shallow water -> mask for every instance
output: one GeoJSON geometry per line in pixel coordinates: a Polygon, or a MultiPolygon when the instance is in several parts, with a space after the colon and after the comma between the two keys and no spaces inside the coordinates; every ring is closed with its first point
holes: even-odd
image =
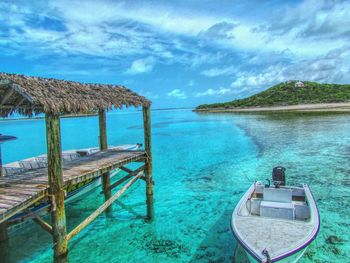
{"type": "MultiPolygon", "coordinates": [[[[70,262],[81,262],[232,262],[235,243],[230,230],[230,219],[233,208],[252,181],[270,177],[272,166],[282,165],[287,168],[287,179],[289,184],[309,183],[317,200],[321,216],[321,229],[317,238],[310,246],[301,262],[350,262],[350,236],[349,231],[350,219],[350,115],[303,115],[197,114],[187,110],[152,112],[154,173],[155,187],[155,222],[146,224],[142,218],[145,213],[145,187],[142,181],[138,182],[117,202],[113,204],[113,217],[100,216],[70,243],[70,262]]],[[[45,152],[45,129],[43,120],[30,121],[14,121],[0,122],[0,132],[18,136],[19,140],[2,145],[4,163],[40,154],[45,152]]],[[[11,232],[9,247],[5,262],[52,262],[51,236],[30,221],[25,227],[11,232]]],[[[62,148],[67,149],[96,146],[98,134],[96,117],[62,119],[62,148]]],[[[109,145],[142,142],[143,138],[141,114],[137,113],[108,114],[107,125],[109,145]]],[[[83,200],[67,207],[68,228],[72,229],[103,202],[99,188],[83,200]]]]}

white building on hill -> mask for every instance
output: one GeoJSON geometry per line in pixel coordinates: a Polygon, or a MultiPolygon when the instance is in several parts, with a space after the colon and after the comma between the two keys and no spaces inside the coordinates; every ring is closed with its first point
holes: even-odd
{"type": "Polygon", "coordinates": [[[299,81],[295,83],[295,87],[305,87],[305,84],[303,82],[299,81]]]}

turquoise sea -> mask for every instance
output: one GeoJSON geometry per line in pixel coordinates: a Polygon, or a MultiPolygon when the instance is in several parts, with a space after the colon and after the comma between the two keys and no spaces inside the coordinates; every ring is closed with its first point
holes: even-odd
{"type": "MultiPolygon", "coordinates": [[[[113,203],[113,217],[100,216],[69,244],[70,262],[234,262],[233,251],[236,244],[230,230],[230,217],[236,203],[253,181],[271,177],[271,169],[280,164],[287,168],[287,183],[292,184],[309,183],[317,200],[321,216],[321,231],[300,262],[349,262],[350,250],[350,115],[342,114],[312,115],[290,114],[199,114],[186,110],[152,111],[152,121],[155,194],[155,219],[153,223],[145,223],[142,217],[145,213],[145,188],[143,180],[138,182],[117,202],[113,203]]],[[[18,136],[18,140],[3,145],[3,160],[7,163],[46,152],[44,120],[0,121],[0,133],[18,136]]],[[[30,221],[24,226],[11,232],[8,252],[0,258],[1,262],[52,262],[51,236],[30,221]]],[[[108,142],[113,145],[143,142],[142,112],[112,112],[107,116],[108,142]]],[[[97,117],[62,118],[62,148],[67,149],[97,146],[98,130],[97,117]]],[[[67,207],[68,228],[72,229],[104,201],[99,188],[82,200],[67,207]]]]}

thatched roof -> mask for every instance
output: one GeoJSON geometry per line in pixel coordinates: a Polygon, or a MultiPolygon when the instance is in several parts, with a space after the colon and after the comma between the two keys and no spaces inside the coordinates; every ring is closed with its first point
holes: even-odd
{"type": "Polygon", "coordinates": [[[34,77],[15,74],[0,73],[0,116],[5,117],[14,112],[29,116],[40,113],[72,113],[89,112],[101,109],[111,109],[113,106],[119,108],[133,106],[149,106],[151,102],[144,97],[137,94],[123,86],[100,84],[87,84],[76,82],[48,78],[34,77]]]}

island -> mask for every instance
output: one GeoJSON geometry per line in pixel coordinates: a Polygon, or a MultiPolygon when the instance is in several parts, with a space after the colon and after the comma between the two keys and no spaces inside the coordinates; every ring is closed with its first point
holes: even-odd
{"type": "Polygon", "coordinates": [[[264,91],[246,98],[234,100],[229,102],[200,105],[194,109],[194,111],[201,112],[253,112],[276,111],[290,111],[313,112],[350,112],[350,84],[323,84],[315,82],[292,80],[291,81],[283,82],[271,87],[264,91]]]}

